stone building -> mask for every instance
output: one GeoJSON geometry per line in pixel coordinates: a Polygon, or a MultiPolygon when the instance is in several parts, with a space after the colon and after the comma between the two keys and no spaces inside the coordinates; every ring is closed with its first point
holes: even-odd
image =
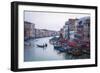
{"type": "Polygon", "coordinates": [[[74,39],[74,34],[71,33],[74,32],[77,30],[77,26],[76,28],[77,24],[77,20],[79,19],[68,19],[70,20],[66,21],[64,26],[63,27],[61,31],[60,29],[61,35],[62,33],[63,38],[69,39],[73,36],[74,39]]]}
{"type": "Polygon", "coordinates": [[[55,31],[43,29],[35,29],[35,38],[40,38],[44,37],[57,36],[58,35],[58,31],[55,31]]]}
{"type": "Polygon", "coordinates": [[[69,19],[68,21],[69,27],[70,32],[71,31],[75,31],[75,25],[76,19],[69,19]]]}
{"type": "Polygon", "coordinates": [[[32,39],[45,37],[56,36],[59,34],[58,31],[51,30],[43,29],[39,29],[35,28],[35,24],[30,22],[24,21],[24,40],[32,39]]]}
{"type": "Polygon", "coordinates": [[[81,34],[82,35],[82,39],[85,41],[91,40],[90,39],[90,17],[82,17],[84,18],[80,18],[78,22],[77,32],[81,34]]]}
{"type": "Polygon", "coordinates": [[[26,40],[32,38],[36,37],[35,36],[35,24],[33,23],[29,23],[31,22],[24,21],[24,39],[26,40]]]}

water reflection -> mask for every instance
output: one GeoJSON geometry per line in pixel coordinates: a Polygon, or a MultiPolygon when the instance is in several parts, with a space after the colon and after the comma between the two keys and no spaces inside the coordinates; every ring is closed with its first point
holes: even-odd
{"type": "MultiPolygon", "coordinates": [[[[45,38],[41,38],[33,40],[32,39],[26,42],[30,44],[28,46],[24,46],[24,61],[27,61],[25,62],[30,61],[42,61],[55,60],[65,60],[68,59],[66,60],[71,59],[76,59],[81,57],[82,59],[82,56],[78,57],[77,58],[72,56],[72,55],[66,53],[62,53],[59,51],[55,49],[54,49],[53,45],[49,43],[49,39],[53,38],[51,37],[47,37],[45,38]],[[37,44],[41,45],[45,44],[46,42],[47,46],[43,48],[42,47],[38,47],[37,44]]],[[[84,56],[83,57],[84,59],[84,56]]]]}

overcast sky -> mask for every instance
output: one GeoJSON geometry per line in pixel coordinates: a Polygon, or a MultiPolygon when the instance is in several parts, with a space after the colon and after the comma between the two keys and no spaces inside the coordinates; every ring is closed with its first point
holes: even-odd
{"type": "Polygon", "coordinates": [[[66,13],[58,13],[44,12],[39,12],[29,11],[25,11],[24,14],[24,21],[27,21],[35,24],[35,28],[40,29],[45,29],[59,31],[63,26],[64,24],[65,26],[65,22],[68,21],[69,18],[74,18],[72,19],[77,18],[79,18],[87,16],[90,16],[87,14],[80,14],[66,13]]]}

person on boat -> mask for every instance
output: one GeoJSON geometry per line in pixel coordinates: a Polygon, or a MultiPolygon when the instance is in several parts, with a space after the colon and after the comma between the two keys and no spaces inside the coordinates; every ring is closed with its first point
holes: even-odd
{"type": "Polygon", "coordinates": [[[47,47],[47,44],[45,44],[45,47],[47,47]]]}

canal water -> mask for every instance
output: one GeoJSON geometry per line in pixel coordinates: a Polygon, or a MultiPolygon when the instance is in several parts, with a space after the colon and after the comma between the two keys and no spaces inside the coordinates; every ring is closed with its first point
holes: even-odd
{"type": "MultiPolygon", "coordinates": [[[[54,49],[53,45],[49,43],[49,39],[53,38],[51,37],[46,37],[44,38],[32,39],[26,42],[31,44],[27,46],[24,46],[24,60],[25,62],[36,61],[44,61],[57,60],[63,60],[76,59],[80,58],[80,57],[76,57],[78,58],[71,56],[73,55],[70,55],[66,53],[62,53],[57,50],[54,49]],[[43,48],[38,47],[37,45],[44,45],[42,44],[47,44],[47,47],[43,48]]],[[[81,59],[82,58],[86,58],[87,54],[86,56],[81,56],[81,59]]]]}

